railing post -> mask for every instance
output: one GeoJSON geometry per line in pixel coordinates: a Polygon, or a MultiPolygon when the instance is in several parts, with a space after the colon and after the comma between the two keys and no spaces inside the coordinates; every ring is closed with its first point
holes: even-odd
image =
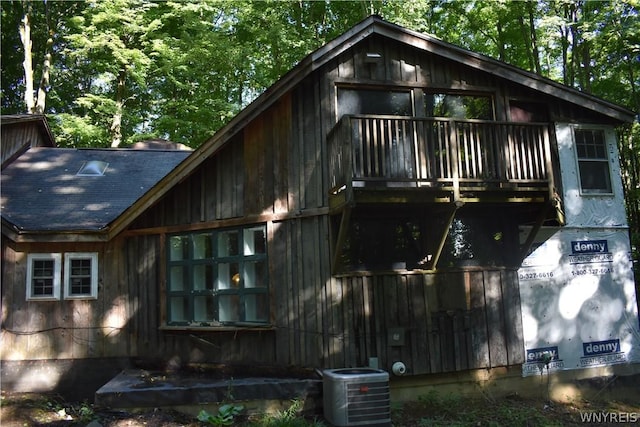
{"type": "Polygon", "coordinates": [[[457,133],[458,135],[457,123],[453,119],[447,123],[449,123],[449,136],[450,144],[449,148],[452,161],[453,196],[453,202],[460,200],[460,189],[459,166],[460,156],[458,144],[458,140],[457,133]]]}
{"type": "Polygon", "coordinates": [[[555,197],[555,192],[554,171],[552,163],[551,152],[550,135],[550,128],[551,124],[543,127],[542,131],[543,133],[544,146],[545,166],[546,170],[545,177],[547,179],[548,183],[549,200],[553,201],[555,197]]]}
{"type": "Polygon", "coordinates": [[[354,140],[354,135],[353,122],[351,116],[345,116],[345,121],[346,121],[343,132],[345,133],[345,143],[343,147],[345,157],[344,160],[344,172],[345,180],[344,185],[346,186],[347,194],[347,200],[351,200],[354,175],[354,166],[355,156],[354,152],[355,148],[354,140]]]}

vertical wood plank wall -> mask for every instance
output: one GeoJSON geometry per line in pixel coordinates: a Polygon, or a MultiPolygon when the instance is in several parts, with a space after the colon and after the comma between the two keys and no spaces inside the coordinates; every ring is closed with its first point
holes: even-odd
{"type": "Polygon", "coordinates": [[[3,163],[22,150],[28,147],[34,147],[46,145],[40,126],[34,122],[24,122],[22,123],[15,123],[6,125],[2,127],[2,144],[0,144],[0,163],[3,163]]]}
{"type": "Polygon", "coordinates": [[[122,239],[117,239],[107,244],[89,243],[50,244],[46,246],[30,244],[10,244],[4,240],[2,245],[3,257],[2,308],[3,328],[1,334],[2,344],[0,354],[1,360],[73,359],[99,357],[128,356],[132,351],[133,323],[140,308],[138,299],[129,298],[131,290],[124,274],[128,264],[122,258],[122,239]],[[68,252],[98,252],[99,270],[98,299],[92,300],[26,301],[27,253],[65,253],[68,252]]]}
{"type": "MultiPolygon", "coordinates": [[[[517,281],[513,272],[497,270],[423,275],[404,274],[348,277],[332,277],[330,271],[329,216],[323,216],[269,222],[269,253],[274,328],[270,331],[227,333],[184,334],[161,332],[149,317],[154,310],[140,311],[135,320],[137,339],[132,342],[139,356],[151,357],[159,352],[166,358],[176,357],[183,361],[272,364],[281,366],[332,367],[367,365],[370,357],[377,357],[381,366],[388,368],[396,360],[403,360],[413,373],[441,372],[518,363],[522,362],[519,304],[503,305],[503,293],[518,296],[517,281]],[[404,331],[404,345],[395,345],[387,340],[390,329],[404,331]],[[260,345],[260,355],[251,350],[260,345]]],[[[326,135],[335,123],[335,79],[410,83],[496,85],[495,81],[454,67],[445,61],[435,62],[407,48],[397,49],[372,39],[369,45],[344,55],[312,78],[308,79],[246,126],[242,133],[169,194],[152,214],[153,220],[142,218],[139,225],[145,227],[191,224],[252,215],[299,212],[327,205],[326,135]],[[384,51],[385,64],[373,67],[364,63],[364,53],[370,50],[384,51]]],[[[145,272],[155,264],[149,261],[136,268],[140,255],[157,256],[162,253],[157,236],[129,238],[129,287],[145,307],[161,307],[156,272],[145,272]]]]}
{"type": "Polygon", "coordinates": [[[402,360],[413,374],[446,372],[523,363],[522,332],[517,276],[515,271],[502,269],[458,271],[438,274],[396,274],[344,277],[331,277],[329,267],[328,218],[323,216],[312,217],[269,223],[269,246],[273,307],[272,328],[265,330],[245,330],[232,332],[168,333],[158,329],[162,293],[158,291],[155,262],[150,261],[161,253],[156,236],[140,236],[128,239],[129,274],[130,298],[139,301],[141,307],[131,320],[130,331],[134,336],[131,343],[139,357],[173,359],[183,362],[258,364],[265,366],[332,367],[367,366],[371,357],[377,358],[381,366],[389,370],[394,361],[402,360]],[[400,331],[405,339],[397,345],[389,338],[392,331],[400,331]]]}

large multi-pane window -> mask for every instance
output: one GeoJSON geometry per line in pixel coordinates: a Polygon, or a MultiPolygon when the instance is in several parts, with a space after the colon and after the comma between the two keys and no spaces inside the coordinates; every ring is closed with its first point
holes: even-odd
{"type": "Polygon", "coordinates": [[[169,325],[211,326],[244,323],[269,323],[269,314],[266,227],[261,225],[247,227],[205,231],[170,236],[168,240],[168,259],[167,317],[169,325]]]}
{"type": "Polygon", "coordinates": [[[608,194],[612,193],[609,164],[606,145],[605,134],[602,129],[576,129],[574,133],[580,178],[580,183],[582,192],[588,194],[608,194]]]}

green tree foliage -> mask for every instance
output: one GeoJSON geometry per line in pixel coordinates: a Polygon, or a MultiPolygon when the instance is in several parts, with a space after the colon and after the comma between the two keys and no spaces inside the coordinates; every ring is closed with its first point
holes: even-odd
{"type": "Polygon", "coordinates": [[[143,138],[158,137],[196,146],[309,53],[372,13],[412,29],[427,32],[449,42],[474,50],[639,110],[638,89],[639,22],[636,2],[613,2],[552,0],[537,2],[411,0],[403,1],[233,1],[206,0],[197,2],[132,0],[101,2],[47,2],[40,0],[0,2],[2,10],[2,108],[5,113],[27,112],[23,102],[25,87],[21,56],[23,52],[18,30],[27,5],[31,10],[34,73],[39,80],[48,48],[52,53],[52,70],[46,110],[53,122],[61,145],[78,146],[126,145],[143,138]]]}

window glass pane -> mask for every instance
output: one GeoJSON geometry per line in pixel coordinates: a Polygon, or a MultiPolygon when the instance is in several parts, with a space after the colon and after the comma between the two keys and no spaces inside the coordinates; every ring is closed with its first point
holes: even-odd
{"type": "Polygon", "coordinates": [[[183,266],[172,266],[170,272],[170,279],[169,290],[174,291],[181,291],[185,290],[185,288],[187,281],[186,275],[187,271],[183,266]]]}
{"type": "Polygon", "coordinates": [[[170,297],[169,312],[170,321],[175,322],[183,322],[188,321],[188,302],[187,298],[183,297],[170,297]]]}
{"type": "Polygon", "coordinates": [[[54,292],[54,260],[33,260],[32,265],[32,296],[52,296],[54,292]]]}
{"type": "Polygon", "coordinates": [[[70,274],[73,276],[91,276],[91,259],[89,258],[87,259],[71,259],[71,270],[70,274]]]}
{"type": "Polygon", "coordinates": [[[188,236],[172,236],[170,239],[170,260],[176,261],[188,259],[188,243],[189,241],[188,236]]]}
{"type": "Polygon", "coordinates": [[[33,277],[44,278],[52,278],[54,274],[54,260],[34,260],[32,264],[33,264],[33,277]]]}
{"type": "Polygon", "coordinates": [[[338,89],[338,112],[340,117],[346,114],[363,114],[413,116],[413,111],[410,91],[404,92],[383,90],[347,89],[338,89]]]}
{"type": "Polygon", "coordinates": [[[213,266],[208,264],[200,264],[194,266],[193,282],[193,286],[194,290],[213,290],[213,266]]]}
{"type": "Polygon", "coordinates": [[[266,287],[266,261],[252,261],[250,262],[245,262],[244,267],[244,287],[247,288],[266,287]]]}
{"type": "Polygon", "coordinates": [[[218,257],[222,257],[235,256],[239,255],[238,239],[239,233],[237,230],[232,230],[218,233],[218,257]]]}
{"type": "Polygon", "coordinates": [[[194,299],[194,320],[198,322],[209,322],[214,320],[215,316],[214,309],[215,309],[214,300],[214,296],[196,296],[194,299]]]}
{"type": "Polygon", "coordinates": [[[431,94],[425,94],[425,109],[427,117],[442,117],[462,119],[494,120],[492,99],[488,96],[477,96],[439,93],[433,93],[431,94]]]}
{"type": "Polygon", "coordinates": [[[582,189],[597,193],[611,193],[612,189],[611,184],[608,163],[603,161],[579,161],[580,179],[582,189]]]}
{"type": "Polygon", "coordinates": [[[586,192],[595,193],[611,193],[612,191],[609,166],[604,131],[599,129],[575,129],[576,151],[578,156],[581,188],[586,192]]]}
{"type": "Polygon", "coordinates": [[[524,101],[514,100],[510,100],[509,103],[510,115],[511,121],[518,122],[549,122],[549,113],[547,104],[539,102],[524,101]]]}
{"type": "Polygon", "coordinates": [[[586,146],[582,144],[578,144],[577,147],[577,154],[579,158],[586,158],[587,156],[587,150],[586,146]]]}
{"type": "Polygon", "coordinates": [[[70,295],[91,295],[91,277],[87,278],[71,278],[71,284],[70,295]]]}
{"type": "Polygon", "coordinates": [[[265,226],[262,227],[252,228],[244,230],[244,255],[264,254],[266,251],[266,239],[265,226]]]}
{"type": "Polygon", "coordinates": [[[251,294],[245,296],[245,320],[251,322],[264,322],[268,321],[268,299],[266,294],[251,294]]]}
{"type": "Polygon", "coordinates": [[[430,251],[426,243],[426,229],[413,219],[390,215],[388,216],[365,216],[353,215],[348,237],[342,255],[342,261],[344,265],[353,270],[363,269],[367,270],[374,269],[384,270],[421,268],[424,260],[430,260],[430,251]]]}
{"type": "Polygon", "coordinates": [[[217,289],[231,289],[238,288],[240,284],[239,263],[220,263],[218,266],[218,272],[217,289]]]}
{"type": "Polygon", "coordinates": [[[236,322],[240,320],[240,299],[238,295],[225,295],[219,295],[219,307],[218,305],[219,313],[219,322],[236,322]]]}
{"type": "Polygon", "coordinates": [[[213,255],[212,245],[211,240],[211,236],[208,234],[198,234],[193,236],[193,259],[202,259],[211,258],[213,255]]]}
{"type": "Polygon", "coordinates": [[[517,243],[514,239],[517,235],[517,225],[507,217],[503,215],[490,215],[482,211],[472,211],[455,218],[450,226],[438,267],[490,266],[512,266],[519,262],[517,255],[517,243]]]}
{"type": "Polygon", "coordinates": [[[92,282],[91,273],[92,260],[89,258],[87,259],[70,259],[69,279],[70,283],[70,295],[91,295],[91,286],[92,282]]]}
{"type": "Polygon", "coordinates": [[[598,159],[605,160],[607,159],[606,150],[606,146],[604,136],[604,132],[601,130],[576,130],[575,133],[576,145],[578,157],[582,159],[598,159]]]}

